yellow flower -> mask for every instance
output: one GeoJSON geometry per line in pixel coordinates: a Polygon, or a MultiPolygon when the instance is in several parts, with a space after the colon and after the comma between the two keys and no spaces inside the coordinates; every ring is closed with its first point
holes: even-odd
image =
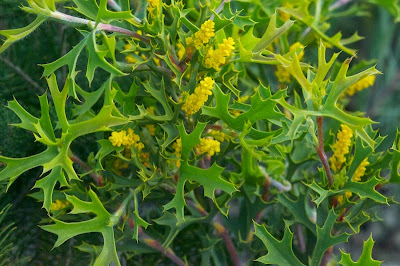
{"type": "MultiPolygon", "coordinates": [[[[290,14],[283,12],[285,11],[279,10],[279,14],[282,20],[285,21],[289,20],[290,18],[290,14]]],[[[283,3],[282,7],[294,8],[292,7],[294,7],[293,4],[291,4],[286,2],[284,3],[283,3]]]]}
{"type": "Polygon", "coordinates": [[[151,107],[146,108],[147,112],[150,114],[155,115],[155,107],[153,106],[149,106],[151,107]]]}
{"type": "Polygon", "coordinates": [[[229,57],[234,49],[234,45],[235,43],[232,37],[227,38],[229,39],[225,39],[224,38],[223,43],[219,44],[218,49],[214,50],[215,49],[210,48],[206,55],[205,62],[206,67],[211,68],[211,67],[218,71],[220,70],[220,66],[226,63],[226,58],[229,57]]]}
{"type": "Polygon", "coordinates": [[[353,135],[353,134],[352,130],[347,126],[342,124],[341,126],[342,130],[338,132],[336,141],[332,148],[334,152],[333,156],[330,159],[331,164],[331,168],[337,173],[340,169],[342,165],[346,160],[345,155],[349,153],[349,148],[351,144],[351,139],[353,135]]]}
{"type": "MultiPolygon", "coordinates": [[[[298,42],[294,43],[294,44],[290,46],[289,50],[292,51],[297,51],[295,50],[302,48],[300,49],[304,48],[304,44],[303,46],[300,42],[298,42]]],[[[304,55],[304,51],[302,50],[298,55],[298,59],[300,60],[304,55]]]]}
{"type": "Polygon", "coordinates": [[[343,205],[345,197],[347,199],[351,197],[352,196],[352,192],[350,191],[345,191],[345,195],[341,195],[337,196],[337,200],[339,204],[339,205],[343,205]]]}
{"type": "Polygon", "coordinates": [[[278,64],[277,69],[275,72],[276,77],[277,77],[279,82],[283,83],[284,82],[290,82],[291,75],[290,75],[289,71],[288,71],[283,67],[279,65],[278,64]]]}
{"type": "Polygon", "coordinates": [[[179,60],[181,60],[183,57],[186,51],[185,46],[179,41],[177,44],[178,51],[177,54],[179,60]]]}
{"type": "Polygon", "coordinates": [[[212,156],[216,153],[220,152],[220,142],[217,140],[212,139],[214,138],[201,138],[200,141],[200,145],[196,146],[197,150],[198,148],[199,153],[206,153],[210,156],[212,156]]]}
{"type": "Polygon", "coordinates": [[[373,85],[375,81],[376,78],[375,75],[371,75],[364,78],[352,85],[346,89],[344,95],[352,96],[353,95],[357,92],[358,92],[373,85]]]}
{"type": "Polygon", "coordinates": [[[212,78],[208,77],[205,77],[195,89],[194,93],[188,96],[185,101],[184,106],[183,104],[182,109],[186,114],[187,115],[191,115],[197,112],[204,104],[208,99],[208,95],[212,95],[212,89],[215,82],[212,78]]]}
{"type": "Polygon", "coordinates": [[[203,45],[203,44],[207,44],[212,37],[215,36],[214,29],[215,24],[212,20],[207,20],[201,25],[201,29],[194,34],[194,37],[188,37],[185,42],[189,45],[193,45],[196,49],[200,49],[203,45]]]}
{"type": "Polygon", "coordinates": [[[66,207],[70,204],[68,201],[61,201],[57,199],[55,202],[51,203],[50,210],[51,211],[55,211],[60,210],[66,207]]]}
{"type": "Polygon", "coordinates": [[[151,136],[154,136],[156,131],[156,129],[155,125],[151,124],[147,124],[146,126],[145,124],[145,127],[148,131],[151,136]]]}
{"type": "Polygon", "coordinates": [[[210,135],[215,139],[221,142],[226,141],[224,140],[229,141],[233,138],[232,137],[222,131],[215,130],[211,130],[209,133],[209,135],[210,135]]]}
{"type": "Polygon", "coordinates": [[[133,64],[137,62],[138,60],[132,55],[127,55],[125,58],[125,60],[129,63],[133,64]]]}
{"type": "Polygon", "coordinates": [[[179,168],[181,166],[181,162],[180,160],[181,156],[182,146],[181,138],[179,138],[175,141],[177,142],[174,142],[173,147],[175,151],[174,152],[175,155],[179,158],[176,162],[176,166],[179,168]]]}
{"type": "Polygon", "coordinates": [[[352,180],[353,182],[357,182],[361,181],[361,177],[363,177],[365,173],[366,169],[366,165],[367,166],[370,164],[366,157],[358,167],[353,175],[352,180]]]}
{"type": "Polygon", "coordinates": [[[114,131],[109,138],[109,139],[113,146],[115,146],[119,147],[123,144],[126,148],[130,148],[130,146],[132,146],[136,148],[140,151],[144,148],[144,144],[140,142],[140,137],[134,133],[134,132],[130,127],[127,132],[123,130],[119,132],[114,131]]]}
{"type": "Polygon", "coordinates": [[[155,15],[153,11],[156,10],[156,12],[158,12],[159,4],[159,0],[147,0],[147,1],[149,4],[147,8],[148,12],[150,13],[153,18],[155,15]]]}

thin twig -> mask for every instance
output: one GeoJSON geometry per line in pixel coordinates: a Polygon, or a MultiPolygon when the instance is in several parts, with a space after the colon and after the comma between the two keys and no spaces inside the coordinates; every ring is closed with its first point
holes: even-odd
{"type": "Polygon", "coordinates": [[[318,145],[316,148],[318,154],[324,166],[328,181],[330,187],[333,183],[332,173],[331,173],[328,161],[326,154],[324,150],[323,131],[323,118],[322,116],[318,116],[317,118],[318,136],[318,145]]]}
{"type": "Polygon", "coordinates": [[[260,165],[260,167],[259,165],[261,171],[264,175],[268,184],[268,186],[271,185],[277,188],[279,192],[286,192],[291,190],[292,188],[292,187],[291,183],[286,181],[286,185],[281,183],[278,181],[270,177],[267,173],[264,167],[260,165]]]}
{"type": "Polygon", "coordinates": [[[102,176],[100,175],[96,175],[88,164],[87,164],[75,155],[69,157],[74,162],[81,166],[85,171],[89,172],[89,176],[94,180],[97,186],[102,186],[104,185],[104,181],[102,176]]]}
{"type": "Polygon", "coordinates": [[[115,10],[119,12],[122,11],[121,7],[113,0],[109,0],[107,1],[109,6],[115,10]]]}
{"type": "MultiPolygon", "coordinates": [[[[116,32],[129,36],[139,39],[149,44],[150,40],[147,36],[145,36],[141,35],[133,31],[123,28],[116,26],[110,24],[98,23],[96,28],[97,30],[101,30],[113,32],[116,32]]],[[[96,25],[95,21],[93,21],[77,17],[72,16],[58,11],[53,11],[55,12],[51,12],[50,17],[54,19],[60,20],[67,23],[85,25],[94,28],[96,25]]]]}
{"type": "Polygon", "coordinates": [[[14,65],[12,62],[5,58],[1,57],[0,56],[0,61],[4,62],[4,63],[16,72],[24,79],[34,87],[40,91],[41,93],[45,93],[47,91],[37,83],[25,72],[18,66],[14,65]]]}
{"type": "Polygon", "coordinates": [[[295,228],[296,232],[296,234],[298,242],[299,250],[303,253],[307,252],[306,251],[306,243],[304,238],[303,229],[301,224],[296,224],[295,228]]]}
{"type": "MultiPolygon", "coordinates": [[[[138,234],[140,238],[142,238],[145,244],[159,251],[164,255],[180,266],[185,266],[187,265],[182,259],[177,256],[176,255],[171,248],[164,248],[161,243],[147,235],[139,225],[138,232],[138,234]]],[[[131,229],[134,228],[134,223],[132,218],[129,218],[129,225],[131,229]]]]}
{"type": "Polygon", "coordinates": [[[240,261],[239,257],[232,240],[229,235],[226,229],[219,220],[219,216],[217,215],[213,224],[214,227],[218,233],[222,238],[224,242],[232,261],[235,266],[239,266],[242,265],[240,261]]]}

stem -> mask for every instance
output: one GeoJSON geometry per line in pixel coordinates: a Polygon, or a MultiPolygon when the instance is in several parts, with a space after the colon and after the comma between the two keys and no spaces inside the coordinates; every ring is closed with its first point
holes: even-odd
{"type": "Polygon", "coordinates": [[[339,0],[337,1],[329,7],[329,11],[331,11],[340,7],[350,2],[352,0],[339,0]]]}
{"type": "MultiPolygon", "coordinates": [[[[72,16],[58,11],[53,11],[55,12],[51,12],[50,16],[51,18],[60,20],[68,23],[82,25],[86,25],[92,28],[96,28],[96,25],[95,21],[93,21],[77,17],[72,16]]],[[[149,44],[150,40],[147,36],[145,36],[141,35],[127,29],[116,26],[110,24],[98,23],[97,26],[97,30],[101,30],[113,32],[116,32],[129,36],[139,39],[149,44]]]]}
{"type": "Polygon", "coordinates": [[[327,265],[329,261],[329,259],[333,251],[333,246],[329,247],[331,248],[328,248],[324,254],[320,265],[323,266],[327,266],[327,265]]]}
{"type": "MultiPolygon", "coordinates": [[[[218,14],[223,10],[224,6],[224,5],[227,0],[222,0],[220,4],[214,12],[217,14],[218,14]]],[[[214,13],[210,16],[210,17],[211,22],[214,18],[214,13]]]]}
{"type": "MultiPolygon", "coordinates": [[[[218,233],[222,238],[229,253],[232,261],[235,266],[240,266],[241,264],[240,260],[231,238],[230,237],[225,228],[219,221],[215,221],[213,224],[218,233]]],[[[218,217],[217,215],[216,220],[218,217]]]]}
{"type": "Polygon", "coordinates": [[[299,250],[303,253],[307,252],[306,251],[306,243],[304,238],[303,229],[301,224],[296,224],[295,228],[296,232],[297,240],[298,238],[299,250]]]}
{"type": "Polygon", "coordinates": [[[108,0],[107,3],[108,1],[108,5],[110,5],[110,7],[119,12],[122,11],[121,7],[113,0],[108,0]]]}
{"type": "Polygon", "coordinates": [[[12,62],[7,59],[0,57],[0,61],[2,61],[3,62],[17,73],[25,80],[29,83],[34,87],[38,89],[41,93],[45,93],[47,91],[43,88],[37,83],[26,73],[18,66],[14,65],[12,62]]]}
{"type": "Polygon", "coordinates": [[[97,175],[93,172],[92,171],[91,167],[75,155],[70,156],[70,158],[71,160],[81,166],[85,171],[89,172],[89,176],[95,181],[96,185],[101,187],[104,186],[104,180],[102,176],[101,175],[97,175]]]}
{"type": "Polygon", "coordinates": [[[292,187],[291,183],[286,181],[286,185],[281,183],[278,181],[270,177],[269,176],[266,172],[265,168],[261,166],[259,166],[259,167],[261,171],[264,175],[266,180],[266,184],[271,185],[277,188],[279,192],[286,192],[291,190],[292,188],[292,187]]]}
{"type": "MultiPolygon", "coordinates": [[[[164,248],[158,241],[153,239],[146,234],[141,227],[139,227],[138,234],[143,240],[147,245],[159,251],[178,265],[181,266],[186,266],[187,264],[181,259],[177,256],[175,254],[171,248],[164,248]]],[[[134,223],[132,218],[129,218],[129,224],[130,228],[134,228],[134,223]]]]}
{"type": "Polygon", "coordinates": [[[328,161],[326,154],[324,150],[323,131],[323,117],[321,116],[317,116],[318,137],[318,143],[317,152],[322,162],[325,169],[326,174],[328,179],[329,187],[331,187],[333,183],[333,180],[328,161]]]}

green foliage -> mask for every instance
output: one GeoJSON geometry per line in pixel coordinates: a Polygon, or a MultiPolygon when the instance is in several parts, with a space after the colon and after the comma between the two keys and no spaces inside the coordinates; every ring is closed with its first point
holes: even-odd
{"type": "MultiPolygon", "coordinates": [[[[39,96],[40,112],[27,111],[15,98],[6,105],[21,121],[11,125],[30,132],[43,149],[20,159],[0,154],[0,182],[6,183],[9,191],[16,182],[27,182],[27,173],[37,167],[43,173],[34,180],[32,197],[39,201],[44,209],[40,228],[57,236],[54,248],[77,241],[77,249],[90,254],[92,265],[162,264],[167,258],[179,265],[204,263],[217,265],[248,264],[254,260],[266,264],[291,265],[319,265],[327,260],[333,247],[348,240],[349,236],[359,233],[361,225],[373,219],[372,208],[393,202],[378,189],[399,182],[400,149],[399,134],[388,152],[380,146],[385,140],[370,126],[375,123],[363,114],[346,108],[352,91],[371,83],[380,72],[375,67],[355,59],[356,50],[350,46],[362,38],[356,33],[345,39],[330,25],[331,18],[359,15],[354,6],[347,12],[339,12],[333,1],[271,1],[264,5],[263,1],[184,1],[28,0],[22,10],[37,16],[34,22],[20,29],[0,31],[5,38],[0,53],[30,34],[46,21],[62,23],[76,28],[76,42],[57,59],[40,63],[49,91],[39,96]],[[348,127],[352,136],[339,133],[338,124],[348,127]],[[159,251],[166,257],[147,256],[159,251]],[[340,50],[354,57],[344,58],[340,50]]],[[[342,265],[378,263],[371,256],[373,242],[371,237],[364,245],[364,252],[355,264],[348,253],[342,253],[342,265]]],[[[392,1],[367,1],[385,7],[398,19],[398,5],[392,1]]]]}
{"type": "Polygon", "coordinates": [[[353,261],[350,254],[345,252],[341,251],[341,259],[339,262],[340,264],[345,266],[356,265],[374,265],[378,266],[381,265],[382,261],[374,260],[372,257],[372,251],[374,243],[375,243],[371,235],[366,242],[364,240],[363,251],[359,259],[355,262],[353,261]]]}

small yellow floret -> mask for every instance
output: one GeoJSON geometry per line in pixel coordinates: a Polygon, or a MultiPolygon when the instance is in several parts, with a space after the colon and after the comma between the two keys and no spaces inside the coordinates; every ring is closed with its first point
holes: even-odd
{"type": "Polygon", "coordinates": [[[150,13],[153,18],[155,15],[153,11],[156,10],[156,12],[158,12],[159,6],[159,0],[147,0],[147,1],[149,4],[147,8],[148,12],[150,13]]]}
{"type": "Polygon", "coordinates": [[[127,55],[125,58],[125,60],[129,63],[133,64],[137,62],[138,61],[137,58],[136,58],[132,55],[127,55]]]}
{"type": "Polygon", "coordinates": [[[193,45],[196,49],[200,49],[204,44],[207,44],[212,37],[215,36],[214,29],[215,24],[212,20],[207,20],[201,25],[201,29],[194,34],[194,37],[188,37],[185,42],[189,45],[193,45]]]}
{"type": "Polygon", "coordinates": [[[344,94],[350,96],[354,95],[355,93],[360,91],[373,85],[375,81],[376,78],[375,75],[371,75],[364,78],[347,88],[344,94]]]}
{"type": "Polygon", "coordinates": [[[200,141],[200,145],[199,145],[196,147],[201,154],[203,153],[207,153],[209,156],[213,156],[216,153],[220,152],[220,142],[211,138],[201,138],[200,141]]]}
{"type": "Polygon", "coordinates": [[[115,146],[119,147],[123,144],[126,148],[130,148],[130,146],[132,146],[136,148],[140,151],[144,148],[144,144],[140,142],[140,137],[134,133],[134,132],[130,127],[127,132],[123,130],[119,132],[114,131],[109,138],[109,139],[113,146],[115,146]]]}
{"type": "Polygon", "coordinates": [[[154,136],[156,131],[156,128],[154,124],[148,124],[146,125],[145,126],[145,127],[148,131],[151,136],[154,136]]]}
{"type": "Polygon", "coordinates": [[[178,51],[177,54],[179,60],[181,60],[183,57],[186,51],[185,46],[179,41],[177,44],[178,51]]]}
{"type": "Polygon", "coordinates": [[[223,39],[223,43],[219,44],[218,49],[214,50],[215,49],[210,48],[207,54],[205,59],[205,63],[206,67],[210,68],[214,68],[216,71],[220,71],[220,66],[225,64],[226,62],[226,58],[229,57],[234,49],[235,42],[234,42],[233,38],[229,37],[228,39],[223,39]]]}
{"type": "Polygon", "coordinates": [[[180,160],[181,156],[182,146],[181,138],[179,138],[175,141],[177,142],[174,142],[173,147],[175,151],[174,152],[175,155],[179,158],[176,162],[176,166],[179,168],[181,166],[181,162],[180,160]]]}
{"type": "Polygon", "coordinates": [[[62,209],[66,207],[70,204],[68,201],[61,201],[57,199],[55,202],[51,203],[50,210],[51,211],[56,211],[62,209]]]}
{"type": "Polygon", "coordinates": [[[225,141],[229,141],[233,138],[232,137],[225,133],[221,131],[215,130],[211,130],[209,133],[213,138],[221,142],[225,141]]]}
{"type": "Polygon", "coordinates": [[[215,82],[212,78],[208,77],[207,77],[203,79],[200,83],[195,89],[194,93],[188,96],[185,101],[184,106],[183,104],[182,109],[186,114],[187,115],[191,115],[197,112],[204,104],[208,99],[208,95],[212,95],[212,89],[215,82]]]}
{"type": "Polygon", "coordinates": [[[361,181],[361,177],[363,177],[365,173],[366,169],[366,165],[367,166],[370,164],[366,157],[358,167],[353,175],[352,180],[353,182],[357,182],[361,181]]]}
{"type": "MultiPolygon", "coordinates": [[[[283,12],[285,11],[279,10],[279,14],[282,20],[285,21],[289,20],[290,18],[290,14],[283,12]]],[[[293,4],[291,4],[286,2],[284,3],[283,3],[282,7],[294,8],[292,7],[294,7],[293,4]]]]}
{"type": "Polygon", "coordinates": [[[349,153],[349,148],[351,144],[351,139],[353,135],[353,134],[352,130],[347,126],[342,124],[341,126],[342,130],[338,132],[336,141],[332,148],[334,152],[333,156],[330,159],[331,164],[331,168],[337,173],[340,169],[342,165],[346,160],[345,155],[349,153]]]}
{"type": "Polygon", "coordinates": [[[337,196],[337,200],[339,204],[339,205],[343,205],[345,197],[347,199],[351,197],[352,196],[352,192],[350,191],[345,191],[345,195],[341,195],[337,196]]]}

